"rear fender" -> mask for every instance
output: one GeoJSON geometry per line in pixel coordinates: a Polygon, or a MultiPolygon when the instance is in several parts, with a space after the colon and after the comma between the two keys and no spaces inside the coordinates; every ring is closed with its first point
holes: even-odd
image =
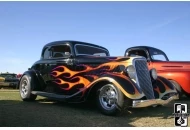
{"type": "Polygon", "coordinates": [[[18,85],[20,85],[20,82],[22,78],[24,75],[28,75],[31,79],[31,86],[33,91],[42,91],[45,87],[46,85],[44,81],[39,72],[33,70],[29,70],[25,72],[24,72],[22,76],[19,81],[18,85]]]}

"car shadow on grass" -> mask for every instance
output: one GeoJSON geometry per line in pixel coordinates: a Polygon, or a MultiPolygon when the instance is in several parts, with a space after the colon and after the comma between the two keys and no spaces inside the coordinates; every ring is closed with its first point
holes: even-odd
{"type": "MultiPolygon", "coordinates": [[[[38,99],[33,102],[24,102],[20,100],[0,100],[0,126],[9,127],[20,127],[24,126],[26,127],[31,126],[40,127],[44,126],[49,127],[92,127],[98,126],[107,127],[127,127],[138,126],[138,124],[133,126],[133,122],[141,118],[145,118],[147,117],[161,119],[170,119],[174,117],[172,117],[173,109],[173,102],[164,107],[154,107],[156,108],[151,107],[134,109],[128,109],[124,111],[120,114],[116,116],[106,116],[100,113],[97,109],[94,102],[88,103],[73,104],[54,101],[49,99],[44,98],[42,99],[38,99]]],[[[187,103],[188,99],[184,99],[183,101],[180,101],[180,103],[187,103]]],[[[190,107],[190,103],[188,102],[188,103],[190,107]]]]}

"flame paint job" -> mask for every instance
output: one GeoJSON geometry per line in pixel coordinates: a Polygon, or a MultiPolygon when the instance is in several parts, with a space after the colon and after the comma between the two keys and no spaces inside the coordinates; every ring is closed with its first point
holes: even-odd
{"type": "Polygon", "coordinates": [[[174,92],[175,94],[176,90],[175,91],[174,86],[170,83],[172,82],[170,82],[166,79],[162,77],[158,76],[157,81],[156,79],[156,83],[153,83],[154,94],[156,98],[161,98],[165,95],[169,93],[174,92]]]}
{"type": "MultiPolygon", "coordinates": [[[[84,95],[85,91],[97,83],[104,80],[110,81],[124,93],[124,95],[132,99],[139,99],[145,96],[141,90],[134,81],[133,81],[125,75],[123,74],[123,70],[118,72],[114,72],[115,68],[119,67],[124,69],[126,67],[133,64],[132,63],[133,58],[117,58],[113,59],[109,59],[110,61],[106,63],[101,64],[96,67],[93,67],[89,65],[83,65],[85,64],[78,65],[78,67],[82,67],[82,70],[78,71],[72,70],[65,66],[59,66],[53,69],[50,75],[54,77],[54,81],[53,82],[57,84],[62,89],[68,91],[72,89],[76,89],[81,92],[83,93],[82,96],[84,95]]],[[[160,79],[158,79],[159,85],[154,86],[154,90],[156,94],[156,98],[159,98],[170,92],[175,92],[175,91],[172,86],[165,83],[167,81],[163,81],[160,77],[160,79]]]]}
{"type": "Polygon", "coordinates": [[[59,66],[53,69],[51,73],[51,75],[55,78],[54,82],[59,85],[60,85],[61,89],[70,91],[69,90],[75,87],[77,88],[77,85],[82,84],[83,87],[78,89],[80,90],[78,91],[85,91],[92,86],[98,82],[103,81],[101,80],[106,80],[111,82],[115,85],[128,97],[135,99],[143,97],[144,95],[141,90],[137,89],[137,86],[126,76],[122,74],[122,72],[124,68],[132,64],[132,58],[123,58],[119,57],[115,58],[111,58],[110,57],[109,62],[101,64],[98,66],[97,67],[93,67],[89,65],[86,65],[82,64],[77,66],[84,68],[80,71],[75,71],[70,69],[65,66],[59,66]],[[118,72],[114,72],[114,71],[118,66],[122,71],[118,72]],[[117,81],[122,80],[127,83],[120,83],[117,81]],[[130,88],[125,88],[123,84],[130,86],[128,87],[130,88]]]}

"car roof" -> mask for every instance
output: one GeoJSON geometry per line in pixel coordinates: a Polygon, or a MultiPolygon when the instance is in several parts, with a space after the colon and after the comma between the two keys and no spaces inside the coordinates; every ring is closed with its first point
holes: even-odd
{"type": "Polygon", "coordinates": [[[12,73],[0,73],[0,75],[16,75],[18,74],[12,73]]]}
{"type": "Polygon", "coordinates": [[[128,50],[133,48],[137,48],[150,49],[155,49],[160,51],[163,52],[163,51],[157,48],[156,48],[149,46],[133,46],[135,47],[131,47],[125,50],[128,50]]]}
{"type": "Polygon", "coordinates": [[[44,46],[44,47],[48,46],[52,46],[57,45],[64,44],[68,43],[73,45],[74,46],[76,44],[80,44],[93,46],[97,47],[102,48],[108,51],[108,49],[102,46],[101,46],[94,44],[80,41],[68,40],[63,40],[59,41],[54,41],[49,43],[44,46]]]}

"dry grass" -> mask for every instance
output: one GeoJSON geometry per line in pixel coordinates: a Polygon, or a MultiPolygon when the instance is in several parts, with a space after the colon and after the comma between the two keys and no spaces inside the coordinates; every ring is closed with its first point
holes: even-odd
{"type": "MultiPolygon", "coordinates": [[[[173,102],[167,106],[163,107],[159,107],[153,108],[153,107],[127,110],[120,115],[115,117],[106,116],[101,114],[94,106],[93,104],[89,105],[90,104],[69,104],[52,101],[42,97],[38,97],[35,102],[25,102],[21,101],[18,91],[4,90],[0,90],[0,126],[55,126],[53,127],[60,126],[64,127],[69,126],[73,127],[78,126],[111,126],[115,127],[136,126],[174,126],[174,120],[172,116],[173,110],[173,102]]],[[[182,100],[176,102],[187,103],[190,107],[190,100],[185,98],[182,100]]],[[[188,123],[190,124],[190,118],[188,123]]],[[[190,112],[190,109],[187,111],[190,112]]]]}

